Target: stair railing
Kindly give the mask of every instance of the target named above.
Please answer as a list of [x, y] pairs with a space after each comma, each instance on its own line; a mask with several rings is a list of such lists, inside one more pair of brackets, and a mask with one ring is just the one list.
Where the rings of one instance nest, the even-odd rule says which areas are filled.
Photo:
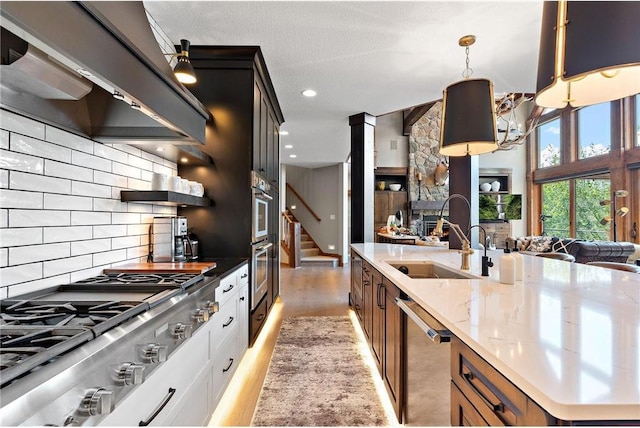
[[301, 224], [287, 211], [282, 212], [284, 237], [283, 245], [288, 255], [289, 261], [289, 265], [294, 268], [300, 266], [301, 260]]
[[291, 185], [291, 184], [287, 183], [286, 186], [298, 199], [314, 218], [319, 222], [321, 222], [321, 219], [313, 210], [308, 204], [297, 192]]

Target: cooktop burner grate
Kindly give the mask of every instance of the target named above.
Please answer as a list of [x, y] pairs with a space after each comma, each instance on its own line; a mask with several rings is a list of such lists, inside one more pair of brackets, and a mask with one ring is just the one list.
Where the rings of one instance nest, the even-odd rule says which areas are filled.
[[149, 284], [172, 285], [186, 285], [191, 281], [197, 280], [200, 274], [190, 273], [127, 273], [103, 274], [83, 280], [78, 281], [73, 284], [104, 284], [108, 285], [113, 284]]

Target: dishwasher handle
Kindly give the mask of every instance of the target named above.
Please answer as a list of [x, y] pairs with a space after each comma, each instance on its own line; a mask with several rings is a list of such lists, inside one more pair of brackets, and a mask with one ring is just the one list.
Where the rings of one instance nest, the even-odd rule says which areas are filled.
[[[402, 311], [406, 313], [408, 317], [412, 319], [427, 336], [431, 340], [436, 343], [441, 343], [450, 342], [451, 338], [451, 334], [449, 330], [440, 325], [434, 318], [417, 305], [414, 301], [403, 299], [396, 297], [395, 301]], [[434, 327], [430, 326], [429, 324], [433, 325]]]

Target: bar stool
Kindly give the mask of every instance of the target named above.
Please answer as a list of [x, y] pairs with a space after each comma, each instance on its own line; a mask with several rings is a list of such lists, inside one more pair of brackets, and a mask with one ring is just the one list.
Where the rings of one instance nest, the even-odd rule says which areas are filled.
[[575, 257], [571, 255], [566, 253], [556, 252], [551, 252], [547, 253], [539, 253], [535, 256], [553, 259], [570, 262], [575, 262]]
[[624, 263], [612, 262], [608, 262], [594, 261], [596, 262], [591, 262], [585, 263], [589, 265], [601, 267], [612, 269], [640, 274], [640, 266], [635, 266], [630, 264]]

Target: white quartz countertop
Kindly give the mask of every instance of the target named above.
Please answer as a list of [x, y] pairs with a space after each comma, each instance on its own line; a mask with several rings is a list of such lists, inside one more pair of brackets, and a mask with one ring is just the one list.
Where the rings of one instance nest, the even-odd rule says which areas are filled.
[[490, 277], [481, 277], [481, 249], [471, 255], [470, 272], [479, 279], [410, 279], [385, 261], [430, 261], [460, 270], [461, 258], [457, 251], [441, 248], [388, 244], [352, 244], [353, 249], [489, 363], [553, 416], [565, 420], [640, 420], [640, 275], [580, 264], [524, 255], [524, 280], [512, 285], [501, 284], [498, 280], [500, 251], [487, 251], [496, 265], [490, 269]]

